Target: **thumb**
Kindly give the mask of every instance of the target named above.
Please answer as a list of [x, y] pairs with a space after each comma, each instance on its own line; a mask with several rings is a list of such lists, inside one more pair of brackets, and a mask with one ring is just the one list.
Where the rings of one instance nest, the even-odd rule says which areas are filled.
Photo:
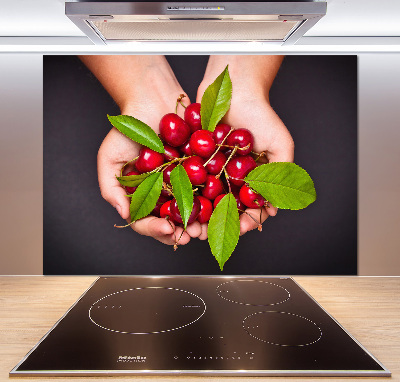
[[294, 162], [294, 143], [288, 131], [288, 136], [279, 137], [274, 143], [273, 149], [268, 150], [267, 157], [269, 162]]
[[106, 156], [102, 155], [101, 151], [99, 151], [98, 160], [98, 178], [101, 194], [103, 198], [115, 208], [123, 219], [128, 219], [130, 214], [129, 209], [129, 198], [125, 196], [127, 193], [125, 189], [121, 186], [116, 178], [116, 174], [118, 174], [121, 168], [121, 163], [111, 163], [107, 161]]
[[196, 101], [197, 103], [201, 103], [202, 98], [205, 91], [205, 88], [201, 85], [200, 85], [197, 91]]
[[295, 148], [293, 139], [290, 133], [287, 128], [283, 122], [275, 112], [274, 112], [271, 107], [269, 115], [270, 126], [275, 132], [272, 143], [269, 148], [267, 152], [267, 158], [269, 162], [294, 162], [294, 150]]

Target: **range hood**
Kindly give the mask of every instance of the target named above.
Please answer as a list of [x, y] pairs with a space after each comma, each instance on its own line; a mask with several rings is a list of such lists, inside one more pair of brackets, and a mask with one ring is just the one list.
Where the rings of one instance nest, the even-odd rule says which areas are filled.
[[281, 45], [293, 44], [326, 13], [326, 2], [318, 1], [284, 2], [174, 2], [127, 2], [78, 1], [80, 2], [65, 2], [65, 14], [96, 44], [104, 45], [136, 41], [199, 41], [203, 42], [214, 41], [262, 41]]

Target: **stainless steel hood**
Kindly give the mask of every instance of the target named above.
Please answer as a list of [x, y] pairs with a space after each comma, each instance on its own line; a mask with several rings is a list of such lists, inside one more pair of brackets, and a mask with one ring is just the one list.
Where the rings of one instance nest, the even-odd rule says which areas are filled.
[[326, 13], [326, 2], [318, 1], [284, 2], [144, 2], [108, 2], [81, 1], [77, 2], [65, 2], [65, 13], [94, 43], [100, 45], [134, 41], [260, 41], [278, 44], [293, 44]]

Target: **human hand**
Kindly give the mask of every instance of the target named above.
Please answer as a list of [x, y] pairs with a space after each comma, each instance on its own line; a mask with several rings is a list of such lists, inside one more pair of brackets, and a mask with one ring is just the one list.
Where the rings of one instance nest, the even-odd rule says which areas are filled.
[[[160, 56], [145, 56], [140, 62], [135, 62], [135, 75], [131, 78], [134, 83], [124, 92], [110, 84], [110, 80], [105, 79], [109, 92], [117, 102], [121, 110], [121, 114], [133, 116], [149, 125], [158, 133], [159, 129], [159, 122], [162, 116], [175, 110], [176, 99], [183, 91], [164, 57]], [[129, 222], [130, 213], [129, 208], [130, 199], [126, 196], [127, 192], [120, 184], [116, 178], [125, 164], [139, 155], [140, 145], [131, 140], [114, 128], [112, 128], [101, 145], [98, 154], [98, 179], [102, 196], [107, 201], [117, 210], [121, 217]], [[175, 227], [173, 223], [153, 216], [149, 216], [130, 224], [131, 228], [140, 234], [150, 236], [163, 243], [170, 245], [174, 245], [180, 236], [179, 244], [183, 245], [189, 243], [191, 237], [198, 237], [201, 233], [200, 223], [195, 222], [187, 226], [186, 232], [180, 227]], [[109, 65], [122, 65], [121, 61], [128, 58], [123, 57], [118, 61], [113, 61]], [[185, 97], [182, 102], [187, 104], [191, 102]], [[125, 173], [129, 171], [129, 165], [125, 168]], [[183, 107], [178, 109], [183, 115]], [[132, 67], [133, 61], [128, 65]], [[117, 81], [113, 76], [112, 81]]]
[[[283, 57], [277, 56], [211, 56], [205, 76], [198, 90], [197, 102], [201, 102], [201, 97], [206, 89], [224, 69], [229, 63], [229, 71], [232, 82], [233, 89], [230, 109], [221, 121], [235, 128], [245, 128], [252, 132], [254, 139], [254, 151], [259, 153], [264, 152], [267, 162], [293, 162], [294, 152], [294, 142], [288, 130], [282, 121], [272, 108], [269, 102], [269, 90]], [[260, 210], [247, 208], [245, 213], [240, 216], [240, 235], [258, 227]], [[261, 221], [265, 221], [268, 216], [275, 216], [278, 209], [269, 204], [267, 208], [262, 208]], [[200, 239], [207, 239], [207, 224], [203, 224]], [[248, 214], [252, 215], [255, 219], [250, 218]]]

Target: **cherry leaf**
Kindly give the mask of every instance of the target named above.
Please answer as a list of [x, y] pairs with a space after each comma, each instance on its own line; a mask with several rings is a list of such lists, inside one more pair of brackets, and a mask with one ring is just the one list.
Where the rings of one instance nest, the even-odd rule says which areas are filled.
[[244, 179], [247, 184], [253, 189], [260, 194], [274, 206], [278, 208], [285, 209], [298, 210], [306, 207], [316, 200], [316, 192], [313, 181], [307, 172], [302, 168], [294, 163], [286, 162], [273, 162], [259, 166], [250, 172]]
[[129, 187], [135, 187], [142, 183], [146, 178], [152, 174], [152, 172], [147, 172], [149, 173], [145, 173], [137, 175], [130, 175], [118, 177], [119, 176], [116, 177], [118, 181], [119, 181], [121, 185]]
[[107, 115], [108, 118], [112, 125], [116, 128], [123, 134], [132, 140], [153, 150], [160, 153], [164, 153], [164, 147], [161, 140], [157, 135], [152, 128], [143, 122], [131, 116], [125, 115], [111, 116]]
[[206, 90], [203, 95], [201, 102], [201, 107], [200, 111], [201, 117], [202, 128], [206, 130], [213, 131], [217, 125], [229, 109], [232, 95], [232, 85], [227, 66], [225, 69], [209, 87]]
[[182, 165], [178, 165], [171, 171], [170, 178], [174, 196], [177, 202], [178, 208], [182, 218], [185, 229], [193, 208], [193, 194], [192, 185], [186, 172], [186, 171]]
[[131, 195], [130, 212], [131, 217], [131, 221], [135, 221], [149, 215], [156, 205], [157, 201], [160, 196], [162, 188], [163, 176], [161, 172], [157, 172], [148, 176], [138, 187], [135, 192]]
[[220, 200], [211, 216], [208, 227], [208, 239], [211, 250], [218, 263], [222, 272], [225, 263], [229, 258], [236, 247], [239, 239], [240, 227], [239, 215], [236, 200], [233, 194], [229, 193]]

